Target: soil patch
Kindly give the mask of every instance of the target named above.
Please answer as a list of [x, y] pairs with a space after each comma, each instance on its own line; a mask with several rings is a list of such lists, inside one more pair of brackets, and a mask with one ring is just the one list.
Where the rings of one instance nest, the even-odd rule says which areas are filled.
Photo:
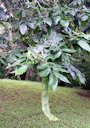
[[90, 98], [90, 90], [85, 90], [83, 91], [77, 92], [78, 95], [82, 97], [89, 98]]

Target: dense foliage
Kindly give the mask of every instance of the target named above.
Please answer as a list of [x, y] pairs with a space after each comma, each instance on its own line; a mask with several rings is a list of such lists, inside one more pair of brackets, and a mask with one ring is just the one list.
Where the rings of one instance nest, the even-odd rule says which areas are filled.
[[75, 1], [76, 0], [63, 1], [55, 0], [57, 1], [47, 0], [44, 1], [40, 0], [35, 0], [31, 1], [27, 0], [9, 1], [2, 1], [0, 11], [1, 22], [0, 23], [1, 27], [0, 34], [1, 35], [0, 46], [1, 51], [0, 58], [0, 63], [2, 67], [6, 66], [7, 74], [14, 74], [18, 77], [26, 72], [30, 69], [37, 68], [38, 73], [45, 85], [44, 90], [42, 96], [42, 108], [44, 112], [50, 120], [58, 120], [53, 116], [52, 116], [48, 106], [45, 109], [45, 104], [48, 104], [47, 92], [49, 86], [53, 90], [55, 90], [58, 84], [58, 82], [62, 81], [66, 83], [71, 83], [72, 79], [77, 81], [78, 83], [85, 84], [85, 78], [76, 65], [80, 61], [85, 60], [86, 56], [89, 55], [90, 49], [90, 36], [89, 32], [90, 24], [89, 26], [90, 15], [90, 11], [88, 7], [89, 4], [88, 1], [81, 0]]

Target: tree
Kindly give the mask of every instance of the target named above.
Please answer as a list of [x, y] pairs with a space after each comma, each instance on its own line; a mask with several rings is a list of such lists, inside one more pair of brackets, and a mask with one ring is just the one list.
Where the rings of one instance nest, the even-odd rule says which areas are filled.
[[[59, 119], [55, 117], [55, 116], [51, 114], [49, 106], [48, 95], [48, 88], [50, 88], [54, 91], [55, 91], [58, 84], [58, 81], [62, 81], [70, 84], [72, 79], [77, 81], [82, 84], [85, 84], [85, 78], [83, 74], [78, 70], [80, 69], [75, 68], [74, 62], [76, 61], [75, 56], [81, 59], [80, 57], [82, 53], [85, 54], [86, 52], [90, 52], [90, 48], [89, 43], [90, 39], [90, 35], [83, 32], [88, 21], [90, 16], [88, 9], [86, 6], [81, 6], [79, 5], [84, 5], [84, 1], [83, 0], [75, 1], [69, 1], [65, 5], [65, 1], [61, 3], [58, 1], [36, 1], [28, 1], [24, 2], [26, 1], [19, 1], [18, 4], [16, 0], [14, 3], [14, 7], [13, 16], [12, 18], [9, 17], [7, 21], [1, 21], [5, 23], [9, 22], [9, 23], [12, 27], [13, 38], [13, 43], [14, 45], [8, 53], [8, 64], [7, 68], [11, 68], [11, 73], [13, 73], [18, 76], [26, 72], [28, 68], [32, 68], [36, 67], [38, 69], [38, 73], [42, 79], [43, 84], [42, 99], [42, 109], [45, 114], [49, 119], [50, 120], [55, 121]], [[16, 49], [17, 47], [16, 41], [17, 42], [18, 41], [28, 44], [28, 48], [24, 50], [20, 49]], [[10, 43], [9, 43], [11, 47], [13, 45]], [[6, 16], [4, 13], [2, 14]], [[11, 43], [12, 41], [9, 40]]]

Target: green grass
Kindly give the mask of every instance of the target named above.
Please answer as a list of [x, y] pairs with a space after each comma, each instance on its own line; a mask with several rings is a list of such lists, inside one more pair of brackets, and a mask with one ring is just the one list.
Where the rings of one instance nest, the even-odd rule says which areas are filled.
[[55, 93], [52, 93], [50, 90], [50, 104], [52, 113], [56, 115], [60, 120], [61, 121], [56, 122], [51, 122], [46, 118], [41, 109], [41, 95], [42, 85], [41, 83], [29, 82], [20, 81], [8, 80], [0, 80], [0, 128], [90, 128], [90, 99], [88, 98], [82, 97], [77, 94], [77, 91], [81, 91], [83, 90], [72, 89], [70, 88], [58, 87]]

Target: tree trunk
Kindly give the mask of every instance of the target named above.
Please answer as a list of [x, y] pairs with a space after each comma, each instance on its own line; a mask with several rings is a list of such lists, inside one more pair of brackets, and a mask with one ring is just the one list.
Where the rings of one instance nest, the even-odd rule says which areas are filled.
[[42, 82], [43, 80], [43, 84], [42, 97], [42, 110], [47, 117], [48, 117], [50, 121], [58, 121], [59, 119], [52, 114], [50, 110], [49, 102], [48, 91], [48, 87], [47, 80], [48, 79], [44, 78], [43, 78]]

